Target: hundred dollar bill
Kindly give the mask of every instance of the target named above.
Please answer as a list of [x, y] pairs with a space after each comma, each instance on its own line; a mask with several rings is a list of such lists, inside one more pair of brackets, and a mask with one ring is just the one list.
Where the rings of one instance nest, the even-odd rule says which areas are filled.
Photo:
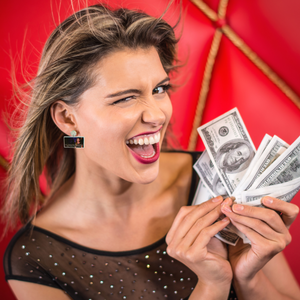
[[221, 230], [223, 231], [218, 232], [215, 236], [215, 237], [224, 242], [231, 245], [235, 246], [237, 243], [239, 239], [239, 236], [236, 234], [232, 232], [225, 229]]
[[[288, 202], [290, 202], [300, 189], [300, 178], [281, 184], [260, 188], [260, 189], [242, 192], [236, 199], [236, 202], [252, 206], [259, 207], [265, 207], [261, 202], [262, 198], [266, 196], [270, 196]], [[243, 239], [243, 243], [251, 244], [251, 241], [244, 235], [238, 235]]]
[[192, 205], [198, 205], [209, 200], [210, 199], [214, 197], [207, 188], [204, 184], [202, 180], [201, 180], [198, 185], [195, 195], [193, 200]]
[[[286, 188], [275, 191], [271, 193], [264, 193], [258, 194], [259, 188], [258, 190], [250, 191], [251, 192], [256, 192], [255, 195], [251, 194], [246, 195], [242, 195], [242, 201], [250, 201], [246, 204], [249, 205], [259, 207], [264, 207], [261, 203], [261, 199], [266, 196], [270, 196], [287, 202], [291, 202], [291, 201], [296, 194], [297, 194], [300, 189], [300, 184], [291, 188]], [[265, 188], [260, 188], [263, 189]]]
[[261, 176], [256, 179], [251, 188], [252, 189], [257, 189], [259, 188], [282, 183], [287, 182], [300, 177], [300, 137], [298, 137], [295, 142], [284, 151], [284, 153], [279, 156], [276, 160]]
[[236, 197], [236, 202], [253, 206], [261, 206], [261, 199], [266, 196], [274, 197], [289, 203], [296, 194], [300, 188], [300, 177], [291, 181], [280, 184], [263, 187], [255, 190], [251, 190], [245, 191], [240, 194]]
[[258, 177], [260, 177], [263, 172], [289, 147], [289, 144], [288, 144], [277, 136], [275, 135], [271, 140], [270, 142], [261, 155], [252, 168], [249, 175], [248, 176], [243, 182], [236, 190], [237, 193], [241, 191], [250, 190], [253, 184]]
[[221, 179], [228, 194], [231, 196], [233, 192], [243, 177], [249, 166], [251, 161], [255, 154], [255, 148], [239, 113], [236, 107], [235, 108], [206, 124], [198, 128], [198, 131], [205, 145], [209, 155], [215, 167], [218, 174]]
[[298, 192], [300, 189], [300, 185], [298, 185], [288, 191], [284, 192], [281, 191], [280, 193], [278, 192], [270, 194], [269, 196], [280, 199], [281, 200], [288, 202], [290, 202], [293, 198]]
[[246, 172], [241, 181], [236, 188], [233, 193], [233, 195], [239, 194], [240, 192], [245, 190], [251, 180], [252, 177], [249, 175], [254, 172], [253, 171], [255, 172], [256, 168], [255, 166], [262, 155], [264, 151], [272, 139], [272, 138], [270, 135], [266, 134], [263, 139], [258, 148], [256, 153], [249, 166]]
[[220, 195], [225, 196], [227, 195], [227, 192], [218, 174], [216, 169], [213, 164], [206, 150], [205, 150], [197, 161], [194, 165], [194, 169], [196, 170], [204, 185], [206, 186], [210, 193], [212, 195], [215, 197]]

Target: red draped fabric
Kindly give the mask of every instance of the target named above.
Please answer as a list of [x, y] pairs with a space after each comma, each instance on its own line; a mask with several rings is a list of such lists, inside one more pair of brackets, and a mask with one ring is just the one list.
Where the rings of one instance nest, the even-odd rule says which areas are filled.
[[[198, 126], [237, 106], [257, 148], [265, 133], [276, 135], [291, 144], [300, 134], [300, 86], [299, 81], [300, 59], [300, 39], [299, 35], [300, 21], [297, 14], [300, 10], [299, 0], [281, 1], [267, 0], [223, 1], [227, 7], [225, 18], [214, 21], [196, 4], [203, 3], [210, 9], [217, 13], [219, 6], [219, 0], [196, 1], [183, 0], [183, 20], [177, 29], [177, 34], [182, 34], [179, 44], [179, 59], [186, 64], [179, 71], [175, 80], [180, 86], [172, 96], [174, 108], [173, 130], [183, 148], [203, 150], [203, 144], [199, 138], [192, 140], [193, 130]], [[43, 45], [56, 23], [72, 13], [71, 0], [46, 0], [42, 1], [34, 0], [16, 1], [2, 1], [0, 8], [0, 106], [1, 113], [8, 107], [12, 93], [12, 87], [10, 82], [11, 56], [16, 63], [17, 78], [22, 83], [21, 61], [31, 75], [35, 74]], [[283, 88], [277, 85], [235, 45], [231, 38], [223, 34], [222, 26], [228, 26], [285, 84]], [[136, 0], [106, 0], [110, 5], [141, 9], [152, 15], [159, 16], [167, 6], [169, 0], [154, 0], [150, 1]], [[300, 244], [300, 217], [290, 228], [294, 241], [283, 251], [293, 272], [300, 284], [300, 261], [297, 256]], [[205, 110], [199, 110], [199, 96], [203, 87], [203, 77], [216, 29], [222, 33], [211, 73], [207, 98], [201, 103]], [[0, 120], [0, 155], [9, 160], [8, 130]], [[179, 15], [179, 0], [175, 2], [164, 17], [169, 22], [174, 25]], [[4, 279], [4, 274], [1, 269], [0, 274], [1, 299], [14, 299]], [[2, 257], [6, 246], [12, 235], [11, 233], [0, 244], [0, 256]], [[292, 201], [300, 206], [300, 193]], [[5, 170], [0, 167], [1, 178], [5, 177]], [[194, 120], [197, 111], [199, 123]], [[286, 90], [293, 91], [294, 98]], [[79, 1], [74, 1], [77, 7]], [[4, 226], [0, 224], [0, 230]]]

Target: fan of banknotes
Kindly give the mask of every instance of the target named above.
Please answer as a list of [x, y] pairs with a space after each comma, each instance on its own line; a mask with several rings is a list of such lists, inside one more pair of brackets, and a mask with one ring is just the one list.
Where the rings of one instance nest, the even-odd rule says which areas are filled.
[[[237, 108], [235, 108], [197, 129], [204, 143], [206, 149], [194, 166], [194, 167], [201, 179], [193, 203], [195, 205], [199, 204], [219, 195], [235, 197], [235, 202], [254, 206], [262, 206], [261, 199], [265, 196], [271, 196], [285, 201], [290, 202], [300, 188], [300, 136], [291, 146], [277, 136], [272, 137], [266, 134], [256, 152], [256, 150]], [[249, 239], [231, 224], [215, 236], [225, 242], [235, 246], [239, 238], [243, 239], [244, 243], [250, 243]]]

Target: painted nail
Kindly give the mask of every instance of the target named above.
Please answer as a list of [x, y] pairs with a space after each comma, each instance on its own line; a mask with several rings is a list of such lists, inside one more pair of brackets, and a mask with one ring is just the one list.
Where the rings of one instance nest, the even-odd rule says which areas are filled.
[[215, 197], [217, 198], [214, 198], [213, 197], [212, 202], [216, 203], [221, 202], [222, 198], [220, 197]]
[[222, 208], [222, 210], [228, 212], [232, 212], [231, 208], [227, 205], [224, 205]]
[[242, 205], [237, 204], [233, 205], [233, 210], [236, 211], [241, 211], [245, 208], [244, 207], [243, 205]]
[[263, 200], [263, 203], [268, 204], [272, 204], [273, 203], [273, 199], [269, 197], [265, 197]]

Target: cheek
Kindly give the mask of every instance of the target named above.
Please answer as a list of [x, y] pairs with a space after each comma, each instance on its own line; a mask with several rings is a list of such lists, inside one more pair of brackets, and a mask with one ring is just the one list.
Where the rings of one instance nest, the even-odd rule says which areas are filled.
[[245, 156], [245, 159], [248, 159], [250, 156], [250, 152], [248, 150]]
[[98, 152], [104, 153], [108, 152], [112, 154], [116, 152], [121, 149], [120, 146], [125, 145], [125, 140], [126, 136], [130, 130], [134, 121], [134, 115], [127, 113], [125, 115], [123, 110], [117, 111], [104, 108], [94, 108], [90, 109], [87, 109], [79, 113], [80, 122], [78, 122], [80, 132], [85, 138], [85, 142], [86, 146], [91, 145], [92, 151], [93, 153], [96, 148]]

